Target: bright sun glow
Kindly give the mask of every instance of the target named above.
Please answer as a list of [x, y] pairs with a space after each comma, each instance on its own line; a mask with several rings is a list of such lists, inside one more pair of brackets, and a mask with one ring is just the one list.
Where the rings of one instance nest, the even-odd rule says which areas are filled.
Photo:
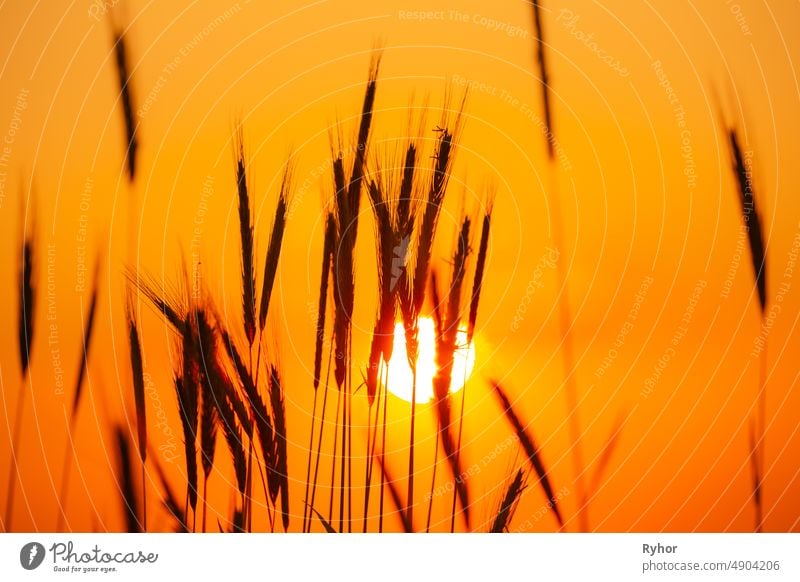
[[[433, 399], [433, 381], [436, 371], [435, 325], [431, 318], [424, 317], [419, 319], [419, 354], [417, 362], [417, 376], [416, 401], [421, 404]], [[412, 373], [408, 361], [403, 323], [397, 323], [395, 327], [393, 351], [389, 365], [388, 376], [388, 388], [391, 393], [409, 402], [412, 400]], [[467, 349], [467, 332], [460, 329], [457, 333], [457, 348], [455, 354], [450, 390], [451, 394], [461, 389], [473, 370], [475, 359], [474, 341]], [[385, 373], [382, 369], [381, 376]]]

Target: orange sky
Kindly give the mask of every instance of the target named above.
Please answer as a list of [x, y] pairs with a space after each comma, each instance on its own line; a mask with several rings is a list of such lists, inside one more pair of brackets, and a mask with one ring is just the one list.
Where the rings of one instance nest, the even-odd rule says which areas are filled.
[[[14, 283], [17, 267], [20, 193], [34, 183], [38, 207], [40, 297], [20, 470], [33, 514], [21, 503], [15, 515], [15, 528], [52, 530], [65, 435], [64, 408], [70, 404], [89, 292], [79, 290], [84, 260], [90, 272], [101, 250], [103, 290], [90, 368], [91, 399], [84, 399], [74, 443], [82, 472], [73, 474], [69, 521], [75, 529], [122, 527], [110, 464], [109, 424], [133, 410], [121, 302], [128, 219], [137, 223], [136, 266], [174, 283], [182, 251], [191, 257], [194, 228], [209, 286], [238, 322], [239, 290], [238, 232], [231, 138], [236, 117], [243, 119], [257, 202], [257, 242], [261, 269], [283, 164], [290, 151], [296, 155], [295, 190], [269, 325], [286, 377], [292, 479], [303, 479], [312, 390], [310, 381], [322, 235], [322, 199], [330, 194], [329, 139], [337, 121], [352, 136], [373, 47], [384, 47], [373, 132], [373, 153], [385, 151], [408, 129], [408, 104], [429, 105], [425, 138], [431, 137], [448, 86], [455, 98], [470, 86], [464, 129], [439, 232], [435, 264], [445, 270], [461, 211], [477, 213], [491, 183], [497, 190], [489, 261], [467, 407], [465, 465], [475, 465], [500, 444], [502, 451], [471, 484], [477, 522], [490, 519], [517, 452], [486, 380], [501, 378], [536, 434], [569, 519], [576, 505], [557, 315], [558, 280], [549, 258], [554, 250], [551, 196], [559, 197], [565, 236], [561, 252], [567, 271], [586, 462], [595, 461], [617, 418], [629, 414], [614, 457], [589, 507], [590, 526], [599, 530], [751, 530], [753, 521], [747, 434], [758, 381], [758, 358], [751, 354], [760, 323], [748, 249], [737, 259], [740, 211], [717, 107], [744, 130], [768, 242], [769, 302], [780, 306], [768, 334], [766, 529], [797, 531], [800, 453], [796, 362], [800, 297], [791, 267], [793, 242], [800, 234], [798, 155], [800, 18], [797, 2], [625, 2], [621, 0], [545, 2], [545, 16], [556, 135], [562, 158], [555, 171], [547, 164], [530, 7], [524, 2], [385, 2], [370, 7], [358, 2], [124, 2], [113, 9], [128, 31], [140, 131], [139, 176], [132, 190], [126, 183], [122, 154], [123, 132], [106, 9], [115, 2], [4, 3], [0, 8], [0, 136], [7, 148], [0, 160], [0, 228], [5, 232], [0, 281], [7, 281], [0, 358], [5, 418], [11, 418], [20, 388]], [[173, 339], [158, 316], [144, 309], [143, 342], [155, 394], [147, 413], [164, 412], [172, 431], [179, 435], [169, 357]], [[360, 235], [354, 351], [366, 355], [375, 312], [372, 224]], [[525, 495], [511, 529], [554, 530], [553, 518], [532, 519], [546, 500], [533, 485]], [[0, 477], [5, 481], [10, 451], [6, 437], [0, 439]], [[302, 485], [292, 487], [292, 511], [302, 515]], [[421, 413], [422, 439], [432, 439], [433, 417]], [[150, 429], [154, 447], [167, 443], [167, 432]], [[397, 420], [391, 441], [405, 439], [405, 421]], [[57, 387], [56, 347], [63, 373], [63, 391]], [[220, 491], [217, 506], [227, 512], [228, 493]], [[396, 454], [393, 470], [402, 475], [403, 453]], [[48, 345], [48, 323], [55, 323], [56, 342]], [[164, 513], [153, 513], [155, 527], [166, 527]], [[47, 245], [53, 245], [52, 270], [47, 272]], [[177, 470], [169, 470], [176, 488], [183, 489]], [[54, 286], [48, 310], [48, 273]], [[394, 400], [399, 420], [404, 403]]]

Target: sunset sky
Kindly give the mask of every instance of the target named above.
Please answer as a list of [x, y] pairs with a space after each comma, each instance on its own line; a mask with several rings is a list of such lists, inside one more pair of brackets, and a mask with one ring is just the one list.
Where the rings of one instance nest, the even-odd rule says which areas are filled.
[[[346, 0], [313, 2], [88, 0], [80, 2], [4, 2], [0, 6], [0, 217], [3, 295], [0, 361], [0, 483], [6, 484], [14, 409], [22, 387], [16, 331], [21, 228], [35, 223], [38, 250], [35, 334], [23, 428], [14, 530], [50, 530], [55, 528], [61, 469], [93, 271], [100, 259], [101, 291], [87, 386], [73, 438], [75, 460], [67, 523], [76, 532], [122, 528], [111, 426], [118, 421], [135, 433], [124, 307], [126, 264], [174, 290], [183, 260], [200, 262], [205, 282], [242, 342], [239, 243], [233, 140], [237, 119], [243, 124], [256, 208], [257, 266], [261, 273], [284, 165], [291, 156], [295, 171], [289, 218], [268, 325], [267, 352], [285, 375], [293, 529], [300, 529], [311, 405], [313, 353], [325, 202], [332, 194], [331, 137], [353, 142], [371, 57], [382, 50], [369, 163], [389, 158], [424, 115], [421, 138], [432, 141], [444, 107], [456, 108], [467, 91], [463, 127], [434, 252], [434, 267], [447, 274], [461, 216], [478, 216], [494, 191], [493, 227], [466, 405], [463, 464], [479, 468], [470, 482], [475, 529], [487, 529], [510, 474], [525, 461], [489, 387], [493, 378], [504, 384], [541, 446], [570, 531], [576, 531], [576, 494], [557, 307], [559, 295], [566, 292], [571, 308], [576, 381], [587, 484], [615, 425], [626, 418], [609, 466], [590, 493], [589, 526], [598, 531], [752, 531], [754, 518], [748, 437], [759, 384], [759, 337], [766, 338], [765, 530], [800, 530], [800, 384], [798, 378], [800, 283], [795, 278], [800, 242], [800, 114], [800, 6], [792, 0], [676, 1], [571, 0], [543, 2], [557, 159], [548, 164], [531, 5], [521, 0], [494, 2], [391, 0], [374, 5]], [[175, 338], [160, 316], [142, 298], [141, 309], [151, 446], [176, 490], [185, 490], [180, 427], [172, 378]], [[763, 327], [723, 122], [737, 126], [752, 164], [754, 187], [767, 241], [768, 303]], [[367, 360], [376, 307], [374, 227], [365, 197], [357, 254], [354, 363]], [[128, 185], [124, 155], [125, 135], [112, 45], [111, 18], [126, 30], [139, 142], [137, 179]], [[532, 478], [510, 530], [554, 532], [558, 524], [541, 510], [547, 500]], [[389, 466], [400, 477], [407, 461], [408, 403], [390, 395]], [[429, 484], [435, 422], [430, 406], [421, 404], [418, 423], [420, 503]], [[213, 510], [227, 520], [232, 474], [226, 459], [212, 477]], [[151, 529], [169, 529], [168, 514], [155, 503], [160, 487], [155, 470], [148, 467]], [[449, 529], [449, 502], [434, 506], [434, 524]], [[356, 418], [367, 418], [364, 389], [355, 394]], [[559, 255], [567, 270], [566, 288], [560, 287], [555, 265]], [[21, 196], [30, 191], [35, 202], [22, 214]], [[355, 431], [354, 450], [363, 451], [364, 434]]]

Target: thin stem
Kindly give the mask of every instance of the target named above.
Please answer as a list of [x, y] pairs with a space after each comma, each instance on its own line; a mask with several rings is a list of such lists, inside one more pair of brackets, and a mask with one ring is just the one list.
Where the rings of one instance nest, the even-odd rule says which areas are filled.
[[[388, 364], [385, 368], [384, 397], [384, 401], [382, 423], [381, 455], [385, 454], [386, 448], [386, 432], [388, 400]], [[385, 471], [381, 470], [381, 483], [379, 499], [379, 532], [383, 532], [384, 502], [384, 498], [386, 479]]]
[[202, 532], [204, 533], [206, 532], [207, 518], [207, 489], [208, 475], [204, 473], [203, 490], [203, 498], [202, 521]]
[[[373, 444], [377, 434], [373, 434], [372, 413], [371, 406], [367, 412], [367, 440], [366, 447], [367, 453], [365, 459], [365, 485], [362, 533], [367, 533], [371, 477], [370, 472], [371, 464], [370, 460], [372, 456], [373, 448]], [[376, 406], [376, 428], [379, 414], [378, 408]], [[380, 393], [378, 393], [378, 400], [380, 397]]]
[[[17, 460], [17, 451], [19, 442], [25, 399], [27, 392], [23, 387], [20, 393], [17, 403], [12, 437], [11, 456], [7, 487], [6, 503], [4, 523], [4, 531], [10, 532], [13, 514], [14, 499], [16, 486], [19, 479], [19, 468]], [[25, 386], [25, 381], [28, 377], [26, 372], [22, 379]]]
[[332, 461], [330, 488], [329, 513], [328, 520], [330, 524], [333, 524], [334, 506], [335, 479], [337, 463], [337, 456], [338, 432], [342, 395], [342, 391], [337, 389], [337, 400], [334, 427], [334, 431], [333, 448], [331, 457]]
[[[255, 428], [255, 419], [251, 409], [250, 419], [253, 430], [250, 436], [249, 441], [248, 455], [246, 469], [246, 494], [243, 500], [243, 509], [247, 531], [252, 531], [252, 472], [253, 450], [254, 446], [253, 439]], [[249, 353], [249, 368], [248, 372], [251, 378], [253, 377], [253, 369], [252, 346], [250, 346]], [[260, 345], [261, 335], [259, 332], [259, 343]]]
[[142, 459], [141, 466], [142, 488], [143, 510], [143, 530], [145, 534], [147, 531], [147, 497], [146, 478], [145, 463]]
[[305, 534], [308, 521], [310, 520], [309, 499], [309, 490], [313, 452], [314, 435], [316, 420], [317, 409], [318, 391], [316, 388], [314, 392], [312, 408], [312, 420], [309, 441], [306, 477], [304, 500], [303, 531]]
[[[246, 488], [243, 497], [243, 510], [245, 515], [246, 530], [250, 532], [252, 531], [252, 473], [253, 451], [253, 440], [251, 437], [249, 440], [248, 456], [246, 468]], [[251, 414], [251, 422], [254, 421]]]
[[[462, 439], [465, 404], [467, 385], [467, 378], [466, 367], [465, 367], [462, 387], [461, 392], [461, 404], [459, 418], [459, 428], [457, 438], [456, 457], [459, 462], [457, 466], [460, 466], [460, 458]], [[454, 487], [452, 502], [450, 532], [454, 534], [457, 493], [456, 487]], [[468, 342], [466, 346], [467, 354], [466, 359], [469, 359], [469, 352], [470, 346]]]
[[757, 433], [756, 437], [757, 441], [755, 447], [757, 456], [755, 465], [756, 465], [758, 473], [756, 477], [757, 481], [758, 494], [756, 506], [756, 533], [763, 533], [763, 522], [764, 518], [763, 513], [763, 480], [765, 464], [765, 453], [766, 413], [766, 379], [767, 357], [767, 345], [766, 340], [760, 355], [759, 374], [759, 380]]
[[368, 516], [371, 487], [371, 481], [374, 464], [375, 447], [378, 435], [378, 424], [380, 416], [382, 394], [379, 386], [377, 393], [377, 399], [375, 403], [375, 421], [373, 426], [371, 412], [368, 410], [367, 452], [367, 457], [365, 461], [366, 468], [365, 477], [365, 495], [363, 525], [363, 533], [367, 533]]
[[184, 509], [183, 516], [184, 526], [185, 530], [188, 530], [188, 517], [189, 503], [189, 499], [188, 490], [185, 494], [184, 505]]
[[342, 390], [340, 390], [342, 403], [341, 448], [340, 496], [339, 505], [339, 531], [344, 532], [345, 496], [346, 468], [346, 456], [347, 452], [346, 448], [347, 442], [347, 403], [348, 395], [346, 387], [346, 381]]
[[417, 379], [416, 364], [412, 369], [412, 396], [411, 407], [410, 430], [409, 457], [408, 482], [407, 505], [407, 522], [413, 524], [413, 507], [414, 503], [413, 499], [414, 473], [414, 453], [415, 431], [416, 397], [416, 377]]
[[311, 526], [312, 511], [314, 504], [317, 488], [317, 484], [320, 461], [325, 424], [325, 420], [327, 405], [332, 354], [332, 349], [329, 349], [326, 376], [324, 388], [322, 408], [316, 455], [313, 481], [311, 495], [311, 501], [308, 512], [308, 523], [306, 531], [310, 532]]
[[562, 341], [561, 351], [565, 377], [565, 392], [567, 401], [570, 438], [576, 489], [578, 500], [578, 519], [580, 531], [584, 532], [588, 531], [588, 521], [586, 513], [587, 500], [583, 472], [584, 466], [581, 443], [581, 432], [578, 411], [578, 389], [574, 373], [574, 358], [571, 331], [571, 314], [563, 255], [563, 229], [559, 195], [557, 185], [555, 161], [550, 160], [551, 204], [553, 211], [553, 228], [554, 238], [557, 249], [556, 268], [560, 292], [558, 298], [559, 314], [559, 324]]
[[[194, 509], [193, 507], [192, 529], [192, 533], [196, 533], [197, 517], [196, 506]], [[187, 512], [188, 510], [188, 496], [189, 498], [188, 491], [187, 492], [186, 496], [186, 500]]]
[[[435, 443], [431, 484], [427, 517], [426, 524], [426, 533], [430, 533], [430, 528], [433, 502], [436, 478], [438, 458], [439, 440], [439, 432], [441, 431], [436, 430]], [[453, 516], [454, 514], [454, 508], [453, 510]], [[452, 525], [451, 530], [452, 532]]]
[[[260, 364], [262, 352], [262, 348], [263, 328], [259, 328], [258, 339], [256, 345], [257, 353], [255, 367], [255, 373], [253, 373], [252, 354], [252, 349], [250, 352], [250, 374], [257, 393], [258, 391], [258, 386], [260, 370]], [[256, 450], [256, 459], [259, 463], [258, 466], [268, 514], [272, 530], [274, 527], [270, 506], [270, 499], [267, 490], [267, 480]], [[248, 480], [248, 493], [252, 493], [251, 483]], [[255, 420], [253, 416], [253, 433], [255, 435]], [[252, 497], [250, 497], [250, 510], [252, 513]], [[252, 451], [254, 445], [251, 438], [250, 446]], [[248, 475], [252, 469], [248, 464]], [[266, 458], [263, 463], [266, 465]], [[252, 479], [251, 474], [248, 478]]]
[[[347, 497], [348, 533], [352, 532], [352, 433], [352, 376], [348, 366], [347, 382], [346, 380], [347, 390]], [[348, 341], [349, 361], [352, 362], [352, 338]]]
[[272, 521], [272, 517], [269, 502], [269, 497], [267, 489], [267, 481], [262, 465], [266, 464], [264, 461], [262, 464], [262, 460], [259, 454], [257, 449], [253, 452], [255, 452], [255, 461], [257, 465], [262, 485], [262, 489], [265, 499], [265, 503], [270, 521]]
[[66, 518], [66, 510], [71, 472], [72, 460], [74, 454], [72, 436], [74, 427], [75, 415], [73, 414], [70, 418], [68, 426], [67, 440], [65, 444], [64, 458], [62, 466], [60, 491], [59, 500], [60, 505], [58, 518], [56, 528], [56, 532], [61, 532], [64, 526]]

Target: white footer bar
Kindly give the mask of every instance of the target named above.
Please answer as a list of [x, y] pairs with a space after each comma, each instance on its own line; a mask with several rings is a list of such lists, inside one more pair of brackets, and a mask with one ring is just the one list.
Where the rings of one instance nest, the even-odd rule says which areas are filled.
[[337, 535], [319, 534], [214, 534], [198, 535], [176, 534], [1, 534], [0, 539], [0, 580], [143, 580], [195, 579], [234, 582], [245, 576], [266, 580], [370, 581], [375, 582], [421, 580], [488, 580], [494, 582], [525, 580], [593, 580], [634, 581], [704, 580], [800, 581], [800, 537], [796, 534], [461, 534], [402, 535], [398, 534]]

